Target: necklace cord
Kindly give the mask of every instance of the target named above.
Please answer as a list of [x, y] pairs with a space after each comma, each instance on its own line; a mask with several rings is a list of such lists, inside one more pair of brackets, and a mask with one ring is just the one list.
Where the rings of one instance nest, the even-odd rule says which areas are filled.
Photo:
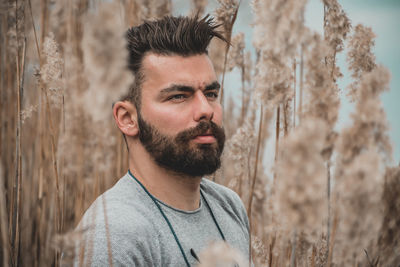
[[185, 262], [188, 267], [190, 267], [190, 265], [186, 256], [181, 245], [175, 232], [172, 226], [162, 209], [157, 201], [148, 191], [140, 181], [128, 170], [129, 173], [131, 177], [135, 179], [137, 182], [143, 189], [147, 194], [153, 201], [161, 213], [164, 219], [167, 223], [172, 233], [179, 248], [181, 252]]
[[200, 193], [204, 200], [204, 201], [208, 207], [213, 220], [214, 221], [221, 236], [224, 241], [226, 241], [225, 237], [219, 225], [211, 208], [211, 207], [205, 197], [202, 191], [200, 189]]
[[[155, 204], [159, 210], [164, 219], [168, 225], [180, 250], [185, 262], [188, 267], [190, 267], [190, 265], [178, 238], [176, 234], [172, 225], [163, 211], [158, 201], [145, 187], [131, 172], [132, 171], [128, 170], [129, 175], [137, 182], [152, 200]], [[200, 193], [203, 199], [209, 210], [213, 220], [223, 240], [226, 241], [225, 237], [218, 223], [212, 210], [201, 189], [200, 188]], [[193, 250], [192, 248], [191, 251]]]

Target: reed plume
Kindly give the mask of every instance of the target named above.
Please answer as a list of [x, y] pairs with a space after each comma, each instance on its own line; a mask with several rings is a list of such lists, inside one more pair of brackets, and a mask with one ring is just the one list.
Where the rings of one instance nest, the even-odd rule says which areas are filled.
[[[325, 138], [328, 128], [326, 124], [323, 120], [315, 118], [304, 119], [302, 124], [295, 129], [283, 142], [280, 153], [280, 160], [276, 166], [279, 177], [275, 183], [276, 203], [279, 217], [277, 218], [283, 228], [289, 231], [295, 231], [305, 233], [308, 240], [315, 242], [322, 231], [323, 222], [327, 219], [325, 190], [326, 186], [325, 181], [325, 168], [323, 159], [320, 153], [324, 146]], [[313, 140], [312, 143], [306, 141]]]
[[387, 124], [385, 114], [378, 98], [379, 94], [388, 88], [390, 73], [383, 67], [377, 67], [369, 73], [364, 73], [359, 83], [356, 111], [352, 116], [353, 126], [344, 129], [340, 134], [338, 144], [338, 158], [335, 176], [335, 194], [337, 198], [336, 207], [340, 219], [337, 237], [336, 257], [333, 261], [339, 264], [349, 264], [353, 259], [359, 262], [365, 257], [362, 249], [370, 249], [371, 244], [376, 241], [380, 227], [380, 221], [376, 219], [382, 217], [382, 205], [381, 198], [383, 187], [383, 176], [382, 169], [386, 158], [390, 158], [391, 152], [391, 146], [387, 131]]
[[239, 7], [239, 3], [235, 0], [218, 0], [219, 6], [215, 11], [216, 20], [223, 29], [224, 34], [227, 41], [225, 44], [225, 49], [223, 65], [222, 76], [220, 98], [221, 103], [224, 104], [224, 83], [227, 64], [228, 55], [231, 43], [232, 33], [233, 26], [236, 20]]
[[253, 43], [255, 48], [259, 54], [259, 58], [256, 67], [258, 71], [254, 78], [255, 90], [259, 92], [264, 101], [274, 104], [282, 103], [287, 99], [292, 97], [291, 82], [292, 73], [291, 60], [297, 53], [297, 48], [303, 37], [305, 30], [302, 20], [302, 15], [306, 1], [287, 1], [282, 3], [278, 0], [258, 0], [253, 2], [253, 9], [255, 16], [254, 25], [254, 38]]
[[41, 54], [45, 63], [41, 67], [40, 72], [40, 76], [42, 80], [46, 86], [53, 104], [60, 106], [61, 104], [64, 92], [63, 70], [64, 62], [59, 51], [59, 46], [54, 38], [54, 34], [50, 33], [45, 39], [43, 46]]
[[372, 51], [375, 41], [374, 42], [375, 35], [372, 31], [372, 29], [359, 24], [354, 28], [354, 34], [350, 38], [348, 46], [349, 46], [349, 50], [347, 60], [349, 64], [349, 69], [352, 73], [354, 81], [349, 87], [348, 95], [352, 101], [355, 101], [357, 94], [358, 83], [361, 78], [362, 74], [368, 72], [372, 71], [376, 66], [375, 60], [375, 56]]
[[239, 266], [248, 266], [244, 258], [241, 253], [237, 249], [230, 247], [227, 243], [223, 242], [216, 242], [209, 245], [206, 250], [202, 251], [199, 256], [200, 264], [197, 266], [202, 267], [213, 267], [226, 266], [226, 267], [234, 265]]
[[[385, 114], [383, 110], [379, 95], [388, 89], [390, 77], [388, 70], [381, 66], [376, 66], [370, 53], [373, 42], [373, 34], [361, 26], [357, 26], [354, 34], [349, 42], [350, 48], [348, 59], [351, 63], [349, 67], [356, 81], [351, 84], [352, 89], [351, 93], [356, 102], [356, 109], [352, 115], [353, 125], [343, 129], [340, 134], [337, 148], [338, 156], [335, 177], [335, 196], [336, 200], [335, 207], [338, 213], [339, 222], [337, 235], [336, 256], [332, 258], [336, 264], [348, 264], [355, 261], [360, 262], [366, 261], [363, 250], [371, 252], [375, 246], [381, 225], [380, 221], [376, 219], [383, 217], [381, 197], [383, 190], [383, 166], [391, 156], [392, 151], [389, 137], [387, 132], [388, 128]], [[362, 43], [365, 49], [357, 51], [356, 47]], [[365, 56], [366, 61], [360, 59]]]
[[331, 49], [331, 53], [326, 55], [325, 62], [331, 71], [331, 78], [335, 81], [342, 76], [342, 75], [339, 69], [336, 65], [336, 58], [337, 54], [344, 50], [344, 42], [351, 28], [350, 20], [345, 12], [342, 7], [337, 0], [323, 0], [324, 6], [324, 38]]

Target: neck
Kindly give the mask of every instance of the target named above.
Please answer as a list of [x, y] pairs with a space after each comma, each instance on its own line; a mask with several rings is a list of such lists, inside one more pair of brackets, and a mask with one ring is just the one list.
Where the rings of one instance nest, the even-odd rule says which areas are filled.
[[200, 187], [201, 177], [194, 177], [182, 175], [165, 169], [156, 164], [142, 145], [136, 145], [135, 147], [130, 149], [129, 162], [129, 168], [131, 172], [144, 186], [154, 197], [175, 208], [188, 211], [196, 210], [200, 204]]

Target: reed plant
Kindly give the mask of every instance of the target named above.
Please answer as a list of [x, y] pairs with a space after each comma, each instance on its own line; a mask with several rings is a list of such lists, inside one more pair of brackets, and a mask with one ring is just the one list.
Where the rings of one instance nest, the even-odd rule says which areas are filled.
[[[229, 44], [212, 43], [210, 55], [222, 84], [222, 97], [227, 141], [222, 168], [209, 178], [236, 191], [242, 199], [248, 212], [251, 235], [250, 249], [254, 266], [397, 266], [400, 260], [400, 166], [391, 166], [392, 143], [389, 137], [389, 128], [380, 94], [389, 89], [390, 72], [375, 62], [373, 50], [375, 36], [372, 29], [361, 25], [351, 25], [351, 21], [337, 0], [323, 0], [323, 35], [314, 32], [303, 24], [307, 0], [256, 0], [250, 1], [220, 0], [214, 13]], [[74, 244], [80, 237], [80, 231], [73, 231], [85, 211], [95, 198], [113, 185], [128, 170], [127, 153], [123, 137], [114, 125], [111, 110], [112, 104], [124, 94], [134, 78], [125, 67], [126, 54], [124, 32], [128, 27], [140, 24], [143, 20], [161, 17], [173, 12], [174, 2], [170, 0], [148, 0], [92, 1], [5, 0], [0, 3], [0, 154], [0, 266], [69, 266], [74, 255]], [[202, 253], [202, 266], [224, 266], [233, 260], [245, 266], [250, 262], [233, 249], [217, 242]], [[244, 46], [245, 33], [232, 34], [240, 6], [252, 4], [253, 14], [253, 48]], [[337, 125], [341, 91], [346, 93], [356, 108], [350, 115], [352, 124], [338, 131]], [[239, 98], [231, 99], [225, 88], [227, 74], [236, 69], [240, 75]], [[209, 1], [194, 1], [188, 15], [205, 13]], [[337, 56], [347, 50], [348, 70], [338, 69]], [[346, 70], [354, 80], [345, 88], [339, 88], [338, 81]], [[272, 171], [265, 167], [266, 153], [274, 154]], [[90, 254], [81, 260], [82, 265], [90, 265]], [[268, 143], [274, 143], [275, 149], [267, 150]], [[108, 243], [110, 260], [112, 244]]]

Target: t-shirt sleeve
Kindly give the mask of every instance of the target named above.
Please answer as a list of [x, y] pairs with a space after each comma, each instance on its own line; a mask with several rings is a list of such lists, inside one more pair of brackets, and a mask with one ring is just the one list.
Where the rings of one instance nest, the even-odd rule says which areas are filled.
[[[118, 210], [110, 211], [106, 221], [101, 204], [101, 208], [93, 206], [86, 213], [76, 231], [81, 232], [81, 236], [78, 241], [75, 249], [74, 266], [110, 266], [110, 260], [112, 260], [113, 266], [151, 266], [157, 259], [154, 248], [157, 247], [156, 240], [157, 233], [151, 230], [151, 223], [144, 218], [140, 216], [133, 218], [128, 214], [118, 214]], [[94, 205], [100, 206], [96, 202]]]
[[247, 231], [247, 235], [249, 235], [249, 221], [246, 209], [243, 202], [242, 201], [238, 194], [232, 190], [228, 188], [225, 189], [228, 190], [232, 203], [232, 207], [235, 209], [237, 214], [238, 214], [243, 225], [243, 228]]
[[208, 192], [222, 207], [226, 211], [240, 223], [241, 227], [246, 234], [247, 238], [249, 235], [249, 222], [247, 214], [246, 209], [241, 199], [237, 193], [230, 189], [224, 186], [220, 185], [208, 180], [204, 179], [203, 186], [207, 187]]

